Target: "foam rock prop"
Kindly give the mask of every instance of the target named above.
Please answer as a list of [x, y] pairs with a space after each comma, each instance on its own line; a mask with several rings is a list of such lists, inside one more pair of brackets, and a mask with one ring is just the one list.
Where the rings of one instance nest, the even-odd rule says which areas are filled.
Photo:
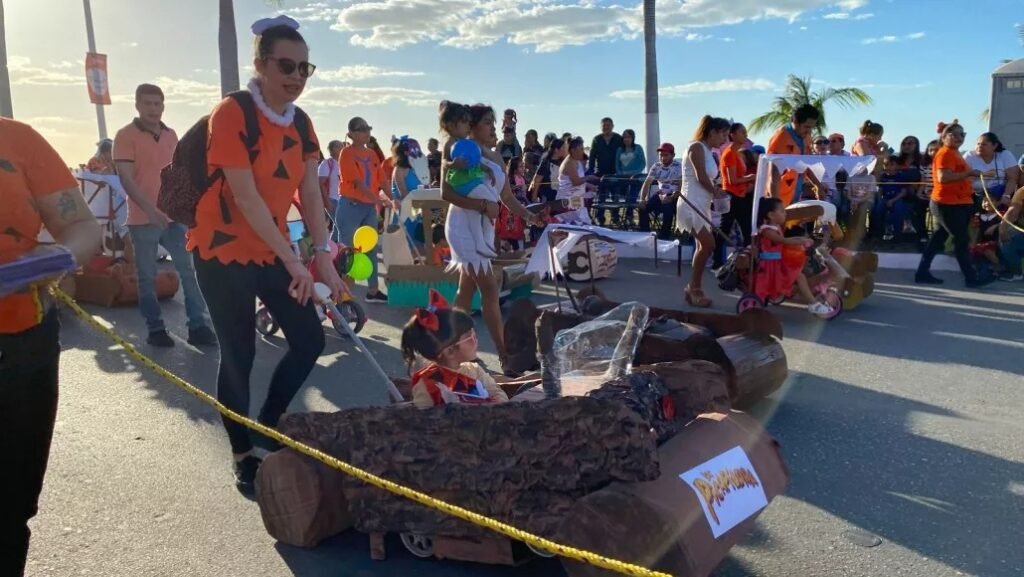
[[[783, 493], [788, 482], [788, 472], [782, 460], [777, 443], [751, 418], [738, 413], [703, 415], [688, 425], [678, 434], [659, 448], [663, 474], [654, 481], [635, 483], [616, 483], [581, 498], [565, 517], [557, 536], [566, 544], [681, 577], [707, 577], [729, 552], [753, 527], [755, 520], [772, 499]], [[573, 561], [562, 560], [569, 577], [611, 577], [612, 572]]]
[[[650, 480], [659, 474], [654, 436], [650, 432], [650, 423], [620, 402], [582, 397], [573, 397], [542, 401], [466, 407], [453, 405], [422, 410], [407, 406], [355, 409], [332, 413], [309, 413], [286, 415], [278, 428], [298, 440], [315, 442], [327, 452], [372, 473], [509, 522], [519, 522], [549, 535], [558, 515], [585, 491], [616, 481]], [[346, 477], [341, 483], [357, 529], [366, 532], [412, 532], [460, 537], [481, 536], [485, 530]]]
[[702, 414], [714, 412], [728, 412], [732, 406], [729, 374], [720, 366], [711, 362], [699, 360], [687, 360], [687, 361], [635, 366], [634, 371], [638, 373], [652, 373], [657, 375], [670, 395], [674, 408], [676, 421], [685, 424]]

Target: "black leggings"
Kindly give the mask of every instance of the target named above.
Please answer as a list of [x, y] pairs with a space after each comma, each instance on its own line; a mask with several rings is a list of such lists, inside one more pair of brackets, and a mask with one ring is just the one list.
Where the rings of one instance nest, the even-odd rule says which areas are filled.
[[[256, 419], [261, 423], [274, 428], [291, 401], [312, 370], [325, 345], [324, 332], [312, 301], [303, 307], [287, 293], [291, 277], [280, 261], [267, 265], [233, 263], [225, 265], [216, 260], [205, 260], [194, 258], [197, 278], [207, 303], [220, 348], [220, 361], [217, 384], [217, 399], [227, 407], [243, 415], [248, 415], [250, 406], [250, 374], [254, 363], [256, 331], [255, 298], [259, 298], [270, 311], [286, 338], [288, 349], [271, 376], [268, 395]], [[247, 428], [224, 417], [223, 421], [234, 454], [241, 454], [252, 450], [252, 441]]]
[[741, 198], [730, 194], [730, 211], [722, 216], [721, 230], [732, 240], [732, 231], [734, 223], [738, 223], [740, 227], [743, 246], [750, 246], [752, 237], [751, 232], [752, 222], [753, 194], [749, 193], [745, 196]]
[[18, 334], [0, 335], [0, 454], [4, 460], [5, 470], [0, 480], [0, 575], [18, 577], [23, 574], [29, 546], [30, 533], [28, 522], [36, 513], [48, 460], [58, 402], [59, 324], [56, 312], [49, 312], [40, 325]]
[[974, 213], [973, 204], [953, 205], [936, 203], [939, 218], [935, 229], [923, 253], [917, 273], [919, 275], [929, 274], [932, 261], [937, 254], [943, 251], [948, 238], [952, 236], [954, 244], [955, 256], [965, 280], [969, 283], [977, 282], [977, 274], [968, 250], [969, 236], [968, 232], [970, 221]]

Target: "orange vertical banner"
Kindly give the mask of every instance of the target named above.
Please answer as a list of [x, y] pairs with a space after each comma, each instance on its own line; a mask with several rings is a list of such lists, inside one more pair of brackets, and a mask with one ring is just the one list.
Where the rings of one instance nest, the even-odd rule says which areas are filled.
[[111, 102], [107, 69], [107, 55], [95, 53], [87, 53], [85, 66], [86, 70], [88, 91], [90, 100], [93, 104], [102, 105], [110, 105]]

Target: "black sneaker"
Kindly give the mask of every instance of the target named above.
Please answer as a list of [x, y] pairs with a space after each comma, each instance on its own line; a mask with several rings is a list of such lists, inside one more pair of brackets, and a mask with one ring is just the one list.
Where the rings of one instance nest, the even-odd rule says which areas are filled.
[[934, 276], [930, 273], [925, 273], [923, 274], [919, 273], [915, 275], [915, 283], [920, 284], [936, 285], [940, 285], [944, 283], [944, 281]]
[[376, 302], [387, 303], [388, 299], [387, 295], [380, 291], [375, 292], [377, 293], [367, 293], [365, 299], [368, 302]]
[[255, 481], [257, 472], [263, 460], [251, 455], [242, 460], [234, 462], [234, 474], [236, 487], [244, 496], [251, 497], [255, 495]]
[[252, 431], [250, 434], [252, 446], [268, 451], [268, 453], [272, 453], [282, 449], [283, 447], [278, 441], [259, 433]]
[[990, 275], [983, 278], [981, 278], [971, 281], [967, 281], [965, 284], [967, 288], [981, 288], [989, 285], [995, 282], [996, 278]]
[[166, 330], [160, 330], [149, 333], [147, 340], [147, 344], [155, 347], [166, 348], [170, 348], [175, 346], [174, 340], [170, 336]]
[[215, 333], [208, 326], [203, 326], [196, 329], [190, 329], [189, 331], [188, 344], [195, 346], [217, 346], [218, 342]]

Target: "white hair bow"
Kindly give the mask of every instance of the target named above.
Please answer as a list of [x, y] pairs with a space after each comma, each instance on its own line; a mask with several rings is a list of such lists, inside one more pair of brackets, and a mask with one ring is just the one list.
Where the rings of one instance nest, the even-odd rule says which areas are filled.
[[254, 35], [261, 35], [268, 30], [278, 26], [284, 26], [297, 31], [300, 27], [299, 22], [288, 16], [282, 14], [272, 18], [265, 18], [258, 20], [252, 24], [251, 29]]

